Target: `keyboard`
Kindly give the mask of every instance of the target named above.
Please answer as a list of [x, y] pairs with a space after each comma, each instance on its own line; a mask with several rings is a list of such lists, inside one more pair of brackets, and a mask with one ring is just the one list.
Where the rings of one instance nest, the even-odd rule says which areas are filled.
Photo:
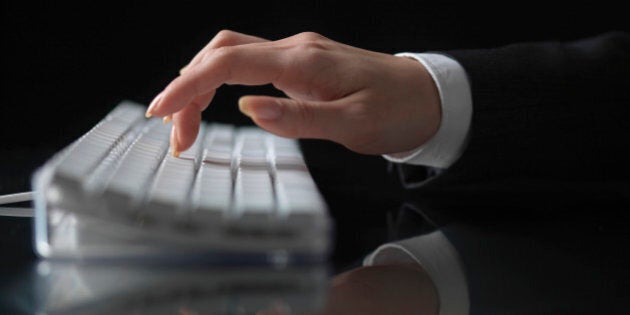
[[191, 148], [174, 157], [169, 146], [170, 126], [157, 118], [144, 118], [146, 106], [129, 101], [123, 101], [82, 137], [56, 154], [35, 172], [33, 180], [35, 195], [35, 229], [36, 249], [39, 255], [46, 257], [110, 258], [115, 257], [145, 258], [158, 257], [210, 257], [221, 262], [244, 262], [297, 263], [325, 261], [330, 251], [332, 224], [327, 205], [310, 173], [297, 140], [279, 137], [253, 126], [238, 126], [221, 123], [202, 122], [197, 138]]

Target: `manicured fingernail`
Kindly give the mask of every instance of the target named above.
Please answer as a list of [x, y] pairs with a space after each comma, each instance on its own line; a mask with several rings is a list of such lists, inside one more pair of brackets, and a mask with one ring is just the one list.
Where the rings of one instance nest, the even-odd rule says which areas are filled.
[[184, 73], [188, 67], [188, 65], [187, 65], [183, 67], [179, 70], [180, 75]]
[[148, 118], [152, 116], [152, 111], [162, 98], [163, 94], [164, 93], [160, 93], [153, 99], [148, 108], [144, 116]]
[[172, 154], [173, 157], [179, 157], [180, 153], [178, 146], [178, 141], [175, 127], [174, 125], [171, 129], [171, 133], [170, 142]]
[[279, 105], [276, 101], [272, 100], [257, 104], [257, 106], [253, 108], [248, 101], [247, 102], [248, 97], [241, 97], [239, 100], [239, 110], [244, 114], [252, 118], [258, 119], [271, 120], [281, 117], [282, 111]]
[[168, 115], [164, 117], [163, 118], [163, 122], [164, 124], [168, 124], [171, 120], [172, 122], [172, 115]]
[[239, 97], [238, 104], [239, 110], [244, 114], [249, 117], [252, 117], [252, 112], [251, 114], [249, 106], [245, 105], [247, 97], [241, 97], [240, 99]]

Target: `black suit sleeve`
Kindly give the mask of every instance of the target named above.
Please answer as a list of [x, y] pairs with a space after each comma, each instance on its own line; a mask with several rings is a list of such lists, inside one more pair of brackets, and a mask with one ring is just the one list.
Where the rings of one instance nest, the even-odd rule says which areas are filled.
[[[596, 37], [570, 42], [540, 42], [515, 44], [493, 49], [475, 49], [443, 52], [459, 61], [468, 74], [471, 85], [473, 101], [473, 117], [468, 145], [460, 159], [447, 170], [425, 181], [424, 189], [462, 188], [472, 184], [478, 187], [488, 184], [492, 187], [504, 187], [507, 182], [513, 183], [588, 182], [608, 182], [628, 179], [630, 155], [626, 149], [630, 141], [630, 33], [610, 32]], [[402, 174], [410, 178], [417, 169], [412, 166], [398, 165]]]

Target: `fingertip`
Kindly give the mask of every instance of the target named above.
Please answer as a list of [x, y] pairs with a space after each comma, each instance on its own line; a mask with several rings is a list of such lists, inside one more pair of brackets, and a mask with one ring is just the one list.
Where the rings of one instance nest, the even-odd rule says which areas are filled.
[[171, 152], [173, 157], [179, 157], [180, 153], [179, 149], [179, 145], [177, 137], [177, 130], [175, 126], [171, 127], [170, 144]]
[[184, 72], [188, 69], [189, 65], [186, 65], [180, 69], [179, 72], [180, 75], [184, 74]]
[[271, 121], [280, 119], [283, 113], [282, 104], [276, 99], [272, 97], [266, 97], [262, 96], [258, 97], [254, 96], [245, 96], [240, 98], [238, 103], [240, 111], [247, 116], [255, 120], [262, 120]]
[[296, 138], [304, 134], [303, 125], [299, 116], [294, 115], [293, 102], [292, 100], [267, 96], [244, 96], [239, 99], [239, 108], [242, 113], [251, 118], [254, 123], [259, 127], [269, 132], [282, 137]]
[[154, 115], [154, 111], [155, 109], [158, 105], [156, 104], [160, 103], [163, 97], [164, 92], [160, 92], [151, 102], [148, 107], [145, 113], [145, 117], [148, 118], [152, 117]]
[[241, 96], [238, 101], [238, 105], [239, 111], [240, 111], [245, 115], [249, 117], [253, 117], [252, 116], [249, 99], [252, 97], [246, 96]]

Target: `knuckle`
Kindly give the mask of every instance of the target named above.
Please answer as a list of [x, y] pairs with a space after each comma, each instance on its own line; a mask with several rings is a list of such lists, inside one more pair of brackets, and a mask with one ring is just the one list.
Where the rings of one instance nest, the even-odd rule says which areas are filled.
[[327, 41], [325, 37], [319, 34], [312, 32], [305, 32], [296, 35], [296, 46], [300, 52], [315, 52], [320, 51], [326, 49], [326, 41]]
[[317, 42], [310, 41], [306, 42], [301, 42], [296, 45], [295, 50], [296, 55], [295, 59], [300, 61], [303, 65], [308, 66], [317, 66], [325, 57], [325, 47], [321, 44]]
[[227, 29], [223, 29], [219, 31], [218, 31], [215, 37], [220, 38], [225, 37], [229, 37], [235, 34], [235, 32], [231, 30]]
[[219, 47], [215, 49], [211, 53], [207, 55], [206, 59], [210, 60], [210, 57], [218, 62], [224, 62], [228, 60], [233, 57], [235, 52], [235, 48], [232, 46], [222, 46], [224, 47]]
[[321, 44], [314, 42], [301, 42], [303, 43], [299, 43], [296, 47], [297, 52], [308, 60], [316, 60], [321, 57], [323, 50], [324, 52], [324, 48]]
[[218, 32], [211, 41], [211, 45], [214, 47], [219, 47], [231, 44], [236, 35], [236, 32], [230, 30], [224, 29]]
[[295, 35], [295, 41], [293, 45], [292, 53], [296, 64], [306, 68], [306, 72], [315, 71], [322, 68], [322, 66], [329, 63], [328, 58], [330, 58], [328, 51], [332, 48], [332, 43], [323, 36], [312, 32], [306, 32]]
[[324, 39], [324, 36], [315, 32], [303, 32], [296, 35], [295, 36], [298, 40], [303, 41], [310, 42], [319, 41]]

